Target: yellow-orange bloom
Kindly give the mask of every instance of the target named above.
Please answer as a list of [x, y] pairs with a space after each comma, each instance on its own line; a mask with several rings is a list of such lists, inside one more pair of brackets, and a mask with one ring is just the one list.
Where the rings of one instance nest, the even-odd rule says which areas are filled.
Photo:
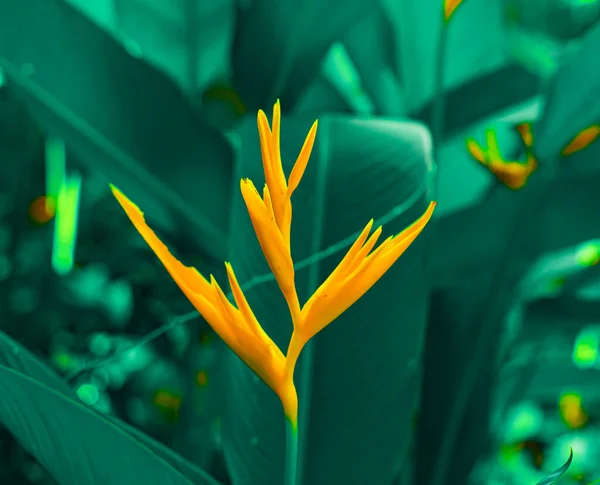
[[373, 224], [373, 219], [369, 222], [337, 267], [309, 299], [302, 309], [302, 333], [309, 339], [338, 317], [367, 292], [399, 258], [421, 232], [429, 220], [435, 207], [435, 202], [431, 202], [425, 213], [414, 223], [396, 236], [391, 236], [381, 243], [378, 248], [372, 251], [382, 231], [382, 226], [378, 228], [368, 237]]
[[496, 135], [493, 130], [488, 130], [486, 134], [486, 139], [488, 146], [485, 151], [474, 139], [470, 138], [466, 140], [467, 149], [471, 156], [494, 174], [499, 181], [509, 188], [516, 190], [522, 188], [527, 182], [530, 176], [537, 168], [537, 161], [529, 148], [528, 143], [531, 143], [530, 134], [524, 130], [525, 124], [517, 126], [517, 130], [527, 147], [527, 161], [523, 163], [515, 161], [507, 161], [501, 155], [498, 147]]
[[240, 188], [260, 246], [289, 307], [294, 327], [286, 357], [264, 331], [255, 317], [237, 281], [231, 265], [226, 263], [229, 282], [236, 305], [231, 304], [213, 277], [208, 281], [194, 268], [185, 266], [176, 259], [148, 226], [140, 209], [116, 188], [112, 187], [113, 193], [135, 226], [189, 300], [222, 339], [280, 398], [286, 415], [295, 429], [297, 425], [298, 399], [293, 379], [294, 369], [301, 350], [309, 339], [338, 317], [370, 289], [403, 253], [421, 232], [431, 217], [436, 203], [431, 203], [425, 213], [412, 225], [396, 236], [390, 237], [372, 252], [382, 230], [380, 226], [369, 238], [373, 223], [372, 219], [337, 267], [301, 309], [294, 282], [295, 277], [290, 245], [292, 212], [291, 196], [299, 184], [308, 162], [317, 131], [317, 121], [311, 128], [289, 177], [285, 179], [280, 152], [280, 107], [278, 102], [274, 106], [272, 131], [264, 112], [260, 111], [257, 120], [266, 182], [262, 198], [250, 180], [242, 179]]
[[266, 185], [263, 189], [263, 198], [259, 193], [250, 179], [242, 179], [240, 183], [241, 192], [259, 242], [266, 259], [287, 302], [295, 324], [300, 309], [294, 281], [294, 270], [290, 246], [292, 213], [291, 196], [298, 186], [306, 168], [313, 147], [319, 121], [313, 123], [287, 182], [284, 174], [280, 151], [280, 133], [281, 119], [280, 104], [278, 100], [273, 109], [273, 126], [271, 131], [265, 113], [260, 109], [257, 119]]
[[255, 317], [238, 283], [230, 263], [225, 263], [229, 282], [237, 307], [231, 304], [211, 274], [209, 283], [195, 268], [185, 266], [172, 255], [168, 249], [146, 223], [142, 211], [121, 192], [116, 187], [111, 186], [113, 193], [138, 231], [163, 264], [173, 279], [196, 309], [223, 340], [259, 377], [281, 397], [286, 395], [280, 387], [285, 366], [285, 359], [281, 351], [264, 331]]

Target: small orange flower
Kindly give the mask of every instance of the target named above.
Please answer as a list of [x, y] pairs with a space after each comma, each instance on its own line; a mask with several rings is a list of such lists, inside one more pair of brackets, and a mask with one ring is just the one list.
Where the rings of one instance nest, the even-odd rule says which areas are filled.
[[258, 126], [266, 184], [261, 198], [252, 181], [241, 179], [241, 192], [261, 248], [288, 305], [292, 319], [293, 330], [288, 350], [285, 356], [264, 331], [253, 314], [230, 264], [226, 263], [228, 279], [236, 306], [231, 304], [213, 277], [208, 281], [194, 268], [185, 266], [174, 257], [145, 222], [142, 211], [113, 186], [113, 193], [135, 226], [190, 301], [215, 331], [227, 344], [280, 398], [286, 415], [295, 430], [297, 426], [298, 400], [293, 378], [295, 364], [304, 345], [315, 335], [351, 306], [373, 286], [419, 235], [431, 217], [436, 203], [431, 202], [426, 212], [412, 225], [396, 236], [391, 236], [372, 252], [382, 231], [381, 226], [369, 237], [373, 224], [371, 220], [335, 270], [301, 308], [295, 288], [295, 275], [290, 246], [292, 213], [291, 196], [299, 184], [307, 165], [317, 132], [317, 121], [312, 126], [290, 175], [286, 181], [280, 154], [280, 106], [278, 101], [274, 106], [272, 131], [263, 110], [258, 113]]
[[528, 144], [531, 140], [529, 134], [523, 131], [523, 125], [519, 125], [517, 129], [527, 147], [527, 161], [524, 163], [516, 161], [508, 161], [503, 158], [500, 153], [497, 142], [496, 134], [494, 130], [487, 130], [486, 134], [487, 150], [483, 149], [474, 139], [470, 138], [466, 141], [467, 149], [473, 158], [493, 173], [499, 181], [509, 188], [515, 190], [522, 188], [527, 182], [529, 177], [537, 168], [537, 161], [529, 148]]

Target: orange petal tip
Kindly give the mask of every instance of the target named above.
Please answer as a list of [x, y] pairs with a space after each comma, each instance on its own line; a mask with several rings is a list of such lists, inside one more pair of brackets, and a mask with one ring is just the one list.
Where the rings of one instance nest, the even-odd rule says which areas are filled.
[[445, 0], [444, 3], [444, 17], [446, 22], [448, 22], [458, 7], [459, 7], [463, 0]]

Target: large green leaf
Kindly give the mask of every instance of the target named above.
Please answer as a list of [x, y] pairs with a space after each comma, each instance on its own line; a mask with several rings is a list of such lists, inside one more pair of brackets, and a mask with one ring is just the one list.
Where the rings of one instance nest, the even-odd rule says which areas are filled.
[[[370, 15], [364, 17], [353, 30], [344, 37], [343, 44], [348, 52], [349, 57], [355, 66], [359, 76], [361, 85], [359, 89], [350, 90], [355, 96], [359, 96], [364, 91], [373, 107], [373, 114], [388, 116], [406, 116], [406, 103], [397, 73], [394, 45], [394, 36], [397, 34], [392, 27], [392, 23], [380, 5], [376, 3], [372, 9]], [[347, 77], [343, 71], [338, 75], [342, 80]]]
[[73, 7], [61, 0], [0, 1], [0, 66], [8, 77], [12, 92], [19, 96], [45, 131], [64, 139], [69, 151], [91, 170], [104, 174], [107, 179], [120, 187], [152, 213], [162, 228], [192, 235], [208, 254], [222, 260], [226, 251], [232, 159], [232, 150], [223, 137], [197, 116], [179, 90], [164, 76], [141, 59], [132, 57], [109, 35]]
[[293, 0], [282, 0], [275, 2], [268, 0], [255, 0], [240, 8], [233, 51], [233, 64], [234, 86], [247, 106], [253, 111], [273, 102], [276, 97], [281, 98], [283, 109], [288, 110], [293, 109], [302, 91], [318, 72], [320, 65], [332, 42], [338, 40], [364, 16], [369, 12], [372, 6], [369, 0], [350, 0], [345, 2], [342, 8], [335, 9], [335, 15], [331, 14], [332, 5], [320, 0], [306, 0], [300, 3]]
[[[441, 447], [442, 440], [450, 425], [450, 413], [457, 396], [456, 390], [460, 384], [474, 347], [481, 333], [481, 324], [473, 318], [475, 307], [473, 303], [484, 299], [490, 286], [491, 276], [484, 266], [476, 275], [461, 275], [455, 278], [451, 287], [442, 291], [433, 291], [430, 303], [430, 311], [425, 343], [422, 401], [417, 427], [417, 456], [415, 462], [415, 484], [431, 484]], [[484, 354], [484, 358], [478, 361], [478, 379], [469, 397], [464, 414], [460, 418], [460, 443], [452, 449], [446, 484], [465, 483], [469, 473], [481, 452], [481, 443], [487, 442], [492, 393], [495, 384], [494, 371], [497, 360], [497, 347]], [[500, 339], [500, 332], [494, 335]]]
[[109, 2], [91, 2], [84, 0], [65, 0], [75, 6], [119, 40], [127, 39], [129, 44], [134, 41], [143, 53], [146, 61], [170, 75], [172, 79], [188, 93], [202, 90], [211, 82], [227, 73], [229, 69], [229, 51], [232, 40], [235, 17], [235, 0], [216, 0], [209, 2], [161, 0], [130, 0], [119, 3], [117, 9]]
[[[600, 182], [597, 159], [599, 142], [567, 158], [561, 157], [560, 152], [577, 133], [600, 119], [600, 106], [595, 91], [600, 79], [600, 70], [593, 61], [600, 47], [600, 26], [589, 33], [578, 50], [557, 72], [548, 87], [544, 109], [539, 120], [534, 125], [534, 149], [542, 172], [558, 157], [558, 175], [545, 190], [545, 203], [521, 233], [522, 241], [531, 241], [515, 251], [514, 259], [522, 262], [524, 268], [541, 253], [559, 249], [600, 237], [598, 186]], [[530, 188], [516, 192], [499, 186], [477, 205], [452, 214], [440, 220], [438, 227], [439, 235], [437, 250], [432, 253], [437, 285], [444, 286], [452, 284], [457, 275], [497, 262], [508, 242], [509, 227], [523, 208], [523, 202]], [[530, 180], [534, 181], [542, 174], [534, 174]]]
[[[396, 45], [396, 53], [400, 71], [399, 75], [411, 104], [409, 108], [414, 111], [419, 109], [434, 96], [437, 64], [437, 55], [443, 20], [443, 2], [439, 0], [384, 0], [383, 4], [397, 32]], [[460, 85], [472, 78], [494, 70], [505, 62], [505, 55], [502, 41], [503, 30], [502, 13], [502, 2], [498, 0], [470, 0], [464, 2], [455, 13], [449, 26], [446, 48], [446, 63], [444, 79], [444, 87], [450, 88]]]
[[[160, 483], [159, 479], [171, 480], [166, 483], [205, 485], [219, 485], [206, 473], [174, 452], [138, 430], [114, 417], [99, 415], [81, 404], [73, 390], [54, 371], [23, 347], [0, 331], [0, 389], [0, 412], [1, 420], [24, 446], [45, 465], [61, 484], [132, 483], [143, 478], [135, 476], [136, 466], [157, 472], [155, 479], [147, 484]], [[123, 468], [123, 463], [116, 462], [113, 456], [132, 453], [132, 462]], [[28, 397], [22, 400], [23, 392], [29, 392]], [[15, 407], [21, 409], [21, 414], [15, 414]], [[102, 477], [112, 477], [106, 483]], [[97, 476], [94, 470], [103, 470]], [[52, 416], [47, 421], [44, 416]], [[58, 421], [64, 422], [60, 427]], [[54, 423], [51, 427], [47, 423]]]
[[[460, 85], [446, 91], [445, 107], [443, 120], [444, 132], [444, 138], [457, 135], [475, 123], [491, 116], [512, 106], [525, 102], [538, 94], [540, 87], [540, 79], [517, 64], [509, 63], [497, 69], [473, 78]], [[421, 121], [431, 124], [433, 119], [435, 98], [425, 104], [414, 116]]]
[[[438, 288], [455, 284], [459, 275], [479, 272], [481, 268], [490, 267], [498, 262], [508, 243], [509, 229], [523, 207], [522, 203], [527, 194], [524, 189], [520, 191], [511, 191], [502, 186], [496, 186], [485, 199], [475, 205], [441, 218], [437, 225], [436, 249], [432, 252], [433, 282]], [[523, 230], [520, 236], [525, 243], [521, 248], [514, 247], [513, 262], [524, 269], [542, 253], [561, 249], [587, 240], [600, 238], [598, 190], [600, 183], [600, 174], [581, 173], [578, 177], [572, 176], [567, 180], [558, 177], [549, 187], [543, 208]]]
[[[300, 358], [296, 380], [300, 399], [301, 485], [345, 484], [350, 485], [390, 485], [407, 463], [412, 431], [412, 416], [417, 406], [420, 384], [420, 362], [429, 286], [425, 268], [428, 243], [425, 235], [420, 237], [366, 296], [312, 340]], [[300, 301], [304, 300], [332, 270], [367, 221], [373, 217], [384, 224], [385, 235], [397, 233], [422, 214], [428, 201], [429, 177], [432, 164], [430, 135], [420, 124], [391, 120], [372, 120], [328, 116], [321, 118], [313, 155], [303, 180], [294, 196], [294, 216], [292, 234], [292, 250], [298, 269], [296, 275]], [[225, 455], [235, 485], [281, 485], [283, 477], [284, 457], [284, 419], [281, 406], [274, 394], [233, 354], [228, 367], [228, 398], [223, 420], [223, 439]], [[231, 248], [231, 260], [241, 283], [269, 272], [242, 201], [239, 195], [233, 205], [232, 222], [235, 232]], [[275, 283], [270, 281], [247, 290], [248, 300], [268, 334], [285, 350], [291, 331], [289, 313]], [[242, 127], [242, 154], [238, 176], [251, 178], [259, 188], [264, 182], [254, 119]], [[312, 120], [305, 118], [283, 118], [281, 145], [285, 170], [289, 172]], [[341, 241], [339, 247], [326, 258], [309, 265], [301, 264], [304, 259]]]
[[536, 151], [541, 160], [547, 160], [557, 156], [573, 137], [581, 130], [600, 121], [600, 100], [598, 96], [598, 86], [600, 82], [600, 67], [597, 61], [600, 48], [600, 23], [584, 37], [579, 48], [561, 67], [550, 82], [547, 90], [545, 108], [539, 121], [534, 128]]

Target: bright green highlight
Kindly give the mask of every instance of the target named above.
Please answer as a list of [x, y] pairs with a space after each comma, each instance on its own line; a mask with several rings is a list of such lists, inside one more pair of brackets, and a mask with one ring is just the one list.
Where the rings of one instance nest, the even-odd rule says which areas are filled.
[[357, 113], [364, 115], [370, 115], [374, 113], [375, 109], [372, 101], [364, 90], [362, 86], [361, 78], [355, 65], [343, 44], [339, 43], [334, 43], [331, 47], [323, 63], [323, 74], [329, 82], [333, 84]]
[[574, 346], [573, 355], [573, 361], [576, 366], [580, 368], [590, 368], [597, 362], [599, 343], [599, 338], [597, 334], [588, 331], [586, 332], [582, 332], [577, 338]]
[[538, 413], [534, 410], [530, 408], [523, 407], [519, 412], [515, 418], [513, 425], [516, 430], [523, 431], [528, 431], [532, 429], [536, 429], [540, 424], [540, 417]]
[[286, 450], [285, 473], [284, 485], [297, 485], [298, 467], [298, 459], [299, 447], [298, 430], [296, 425], [286, 418]]
[[61, 186], [65, 183], [66, 175], [66, 153], [64, 141], [57, 137], [48, 136], [45, 142], [45, 155], [46, 177], [46, 195], [48, 201], [57, 201]]
[[59, 190], [57, 201], [52, 259], [52, 267], [58, 274], [63, 275], [67, 274], [72, 270], [74, 263], [74, 255], [76, 240], [78, 221], [79, 203], [81, 184], [81, 178], [77, 175], [68, 178]]
[[600, 241], [594, 241], [587, 243], [578, 251], [577, 255], [577, 259], [580, 264], [587, 267], [597, 265], [600, 261]]
[[96, 386], [89, 384], [82, 384], [77, 390], [77, 394], [79, 398], [83, 402], [88, 405], [93, 405], [97, 403], [99, 399], [99, 392]]

